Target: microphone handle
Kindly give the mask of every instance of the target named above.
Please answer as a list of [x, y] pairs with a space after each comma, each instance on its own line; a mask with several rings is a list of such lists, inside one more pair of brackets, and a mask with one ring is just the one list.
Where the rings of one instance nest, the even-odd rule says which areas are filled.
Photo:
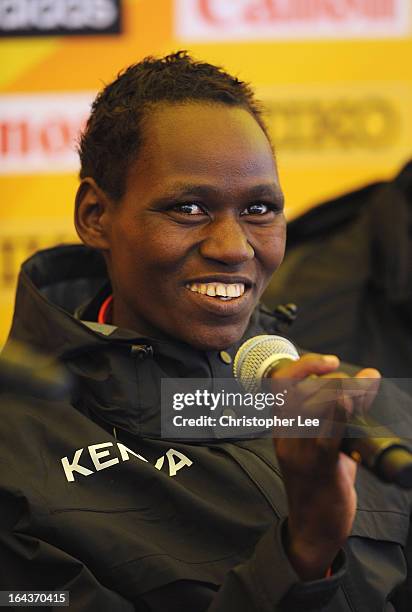
[[[409, 443], [394, 435], [391, 430], [379, 424], [369, 417], [365, 418], [360, 415], [353, 415], [346, 427], [347, 435], [342, 439], [341, 450], [346, 454], [364, 465], [382, 481], [395, 484], [406, 489], [412, 488], [412, 454]], [[380, 437], [369, 436], [367, 432], [369, 428], [379, 428]]]

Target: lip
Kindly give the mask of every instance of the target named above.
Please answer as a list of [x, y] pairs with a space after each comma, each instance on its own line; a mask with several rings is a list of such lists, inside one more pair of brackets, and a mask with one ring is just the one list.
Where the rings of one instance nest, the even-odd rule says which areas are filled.
[[[221, 317], [231, 317], [244, 314], [250, 310], [253, 306], [253, 292], [250, 287], [247, 287], [244, 280], [238, 281], [245, 283], [245, 294], [227, 301], [220, 300], [219, 298], [193, 292], [189, 289], [185, 288], [187, 294], [187, 298], [197, 307], [208, 312], [208, 313], [217, 315]], [[213, 276], [213, 280], [203, 281], [202, 282], [228, 282], [229, 281], [215, 280], [218, 278]], [[198, 280], [196, 281], [187, 281], [190, 282], [201, 282]], [[207, 278], [212, 279], [212, 277]]]

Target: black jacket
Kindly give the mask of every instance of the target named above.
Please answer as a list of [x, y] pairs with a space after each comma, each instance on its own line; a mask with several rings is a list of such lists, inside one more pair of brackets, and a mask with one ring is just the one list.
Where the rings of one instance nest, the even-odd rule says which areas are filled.
[[[70, 591], [70, 609], [114, 612], [138, 610], [232, 612], [322, 610], [334, 612], [408, 611], [412, 596], [409, 569], [411, 551], [408, 539], [411, 495], [380, 482], [361, 468], [358, 477], [358, 513], [346, 549], [337, 556], [331, 578], [305, 583], [300, 582], [284, 552], [281, 533], [288, 513], [284, 489], [271, 439], [193, 444], [162, 440], [159, 433], [159, 393], [161, 377], [230, 377], [230, 368], [216, 352], [202, 353], [182, 343], [137, 337], [132, 332], [94, 323], [101, 296], [79, 311], [79, 305], [89, 300], [106, 280], [104, 265], [97, 254], [81, 246], [67, 246], [38, 253], [24, 264], [20, 277], [11, 337], [31, 344], [63, 362], [79, 382], [68, 401], [43, 401], [4, 394], [0, 406], [0, 590], [58, 589]], [[244, 337], [276, 332], [276, 320], [257, 310]], [[412, 417], [400, 407], [396, 417], [401, 430], [412, 430]], [[227, 350], [233, 357], [238, 345]]]

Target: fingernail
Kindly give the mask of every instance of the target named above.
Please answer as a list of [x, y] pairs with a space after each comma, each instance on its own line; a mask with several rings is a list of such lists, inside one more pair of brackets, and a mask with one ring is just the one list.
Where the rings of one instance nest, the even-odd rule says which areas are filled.
[[340, 362], [339, 358], [335, 355], [324, 355], [323, 358], [324, 362], [328, 365], [334, 366], [338, 366]]
[[381, 378], [381, 374], [378, 369], [372, 368], [364, 368], [362, 371], [361, 369], [362, 377], [367, 378]]

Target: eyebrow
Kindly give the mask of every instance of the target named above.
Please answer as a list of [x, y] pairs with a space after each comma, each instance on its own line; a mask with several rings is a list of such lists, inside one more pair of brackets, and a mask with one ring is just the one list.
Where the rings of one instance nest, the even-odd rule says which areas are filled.
[[[188, 195], [203, 197], [215, 197], [221, 195], [221, 190], [218, 188], [211, 185], [203, 185], [187, 183], [177, 183], [171, 187], [164, 196], [158, 199], [157, 202], [167, 201]], [[283, 204], [284, 200], [284, 196], [282, 190], [274, 183], [266, 183], [256, 185], [244, 191], [244, 195], [250, 198], [269, 197], [275, 199], [278, 204]]]

